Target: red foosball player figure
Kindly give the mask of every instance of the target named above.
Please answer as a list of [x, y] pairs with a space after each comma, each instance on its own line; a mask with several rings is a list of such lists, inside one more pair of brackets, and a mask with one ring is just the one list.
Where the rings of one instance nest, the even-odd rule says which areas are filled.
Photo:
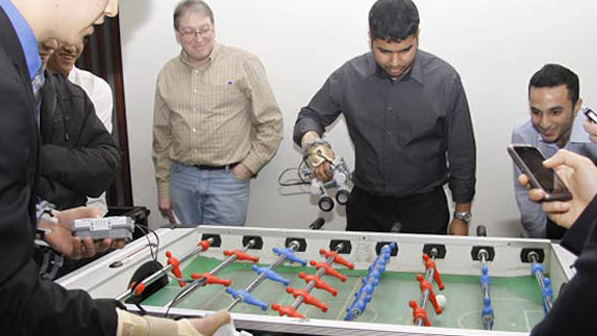
[[202, 273], [200, 274], [192, 273], [190, 278], [196, 279], [205, 278], [204, 283], [203, 281], [203, 286], [210, 284], [218, 284], [222, 285], [226, 287], [230, 286], [231, 282], [232, 282], [230, 279], [224, 280], [213, 275], [208, 273]]
[[180, 287], [184, 287], [185, 283], [182, 281], [182, 277], [179, 265], [179, 260], [172, 256], [172, 253], [169, 251], [166, 252], [166, 257], [168, 258], [167, 263], [168, 265], [172, 265], [172, 273], [179, 279], [178, 284], [179, 282]]
[[434, 293], [432, 287], [431, 283], [430, 283], [426, 281], [425, 280], [421, 274], [417, 274], [416, 278], [420, 283], [420, 289], [423, 294], [424, 290], [428, 290], [429, 292], [429, 299], [434, 307], [435, 311], [438, 315], [442, 313], [442, 309], [438, 304]]
[[205, 252], [210, 246], [210, 242], [207, 240], [202, 240], [196, 245], [199, 246], [202, 248], [201, 252]]
[[247, 260], [251, 261], [255, 263], [259, 261], [259, 257], [256, 257], [243, 252], [239, 250], [235, 250], [231, 251], [227, 250], [223, 250], [223, 254], [227, 256], [235, 255], [237, 260]]
[[281, 306], [275, 303], [271, 305], [272, 309], [278, 311], [279, 315], [282, 316], [286, 315], [290, 317], [293, 317], [300, 318], [304, 319], [305, 317], [297, 312], [293, 307], [289, 306]]
[[435, 262], [429, 258], [430, 257], [426, 254], [422, 254], [424, 255], [422, 257], [425, 262], [425, 265], [426, 269], [433, 268], [434, 272], [434, 278], [440, 290], [443, 290], [444, 288], [443, 282], [442, 282], [440, 274], [437, 269]]
[[302, 272], [298, 273], [299, 278], [300, 278], [304, 279], [306, 283], [313, 281], [315, 289], [316, 288], [325, 290], [329, 292], [334, 296], [338, 295], [338, 291], [322, 280], [315, 274], [306, 274]]
[[352, 270], [354, 268], [354, 264], [349, 262], [339, 255], [338, 252], [334, 251], [327, 251], [323, 249], [320, 249], [319, 252], [320, 254], [325, 256], [327, 258], [331, 257], [333, 258], [333, 262], [336, 263], [343, 265]]
[[413, 322], [416, 326], [417, 320], [421, 319], [424, 323], [425, 326], [431, 326], [429, 321], [427, 317], [426, 311], [422, 308], [418, 307], [417, 303], [413, 300], [412, 300], [408, 302], [410, 303], [409, 304], [413, 309]]
[[326, 263], [325, 262], [321, 262], [317, 263], [316, 261], [312, 260], [311, 260], [309, 264], [313, 266], [317, 269], [324, 268], [325, 272], [325, 274], [334, 276], [338, 278], [341, 282], [345, 282], [347, 278], [347, 276], [345, 276], [336, 271], [336, 270]]
[[321, 302], [311, 295], [310, 294], [310, 293], [303, 289], [295, 289], [291, 287], [287, 287], [286, 290], [289, 293], [295, 298], [299, 297], [297, 296], [302, 296], [303, 303], [312, 305], [319, 308], [324, 312], [327, 312], [329, 306], [328, 305]]
[[141, 295], [145, 289], [145, 285], [141, 282], [137, 284], [136, 282], [132, 282], [129, 286], [130, 287], [128, 288], [133, 290], [132, 296], [133, 294], [133, 297], [137, 297]]

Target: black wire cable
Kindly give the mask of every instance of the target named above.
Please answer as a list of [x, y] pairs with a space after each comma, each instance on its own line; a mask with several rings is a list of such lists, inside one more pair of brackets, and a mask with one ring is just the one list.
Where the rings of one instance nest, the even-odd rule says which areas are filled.
[[[139, 224], [135, 224], [135, 227], [139, 228], [145, 235], [146, 238], [148, 242], [148, 245], [150, 249], [151, 256], [154, 261], [157, 261], [157, 254], [159, 250], [159, 243], [160, 245], [159, 237], [156, 232], [152, 229]], [[156, 241], [155, 245], [153, 244], [152, 243], [149, 237], [149, 233], [152, 233], [155, 237]], [[154, 248], [155, 246], [155, 250], [154, 252]]]
[[[153, 260], [157, 262], [158, 253], [159, 249], [159, 235], [157, 235], [156, 231], [150, 228], [146, 227], [143, 226], [139, 224], [135, 224], [135, 226], [141, 229], [145, 235], [148, 241], [148, 244], [150, 248], [150, 252]], [[195, 280], [193, 279], [186, 279], [180, 278], [180, 279], [169, 273], [166, 273], [166, 276], [171, 279], [178, 281], [182, 281], [188, 283], [192, 282]], [[156, 240], [156, 245], [152, 244], [148, 237], [149, 237], [149, 233], [151, 233], [155, 236]], [[155, 252], [151, 249], [155, 247]]]
[[[147, 228], [139, 224], [135, 224], [135, 226], [140, 228], [145, 234], [148, 240], [152, 257], [157, 262], [157, 253], [159, 250], [159, 237], [156, 232], [152, 229], [147, 227]], [[178, 278], [172, 275], [168, 272], [165, 272], [166, 276], [171, 279], [178, 281], [182, 281], [186, 283], [190, 283], [197, 280], [193, 279], [188, 279]], [[180, 291], [171, 302], [173, 303], [169, 305], [163, 317], [168, 317], [170, 309], [184, 291]], [[155, 236], [156, 240], [155, 249], [157, 250], [153, 253], [151, 242], [148, 237], [150, 232]], [[133, 302], [141, 312], [143, 314], [147, 313], [143, 308], [139, 302]], [[149, 233], [146, 231], [148, 229]]]
[[[293, 168], [288, 168], [286, 169], [279, 175], [278, 180], [278, 184], [283, 187], [288, 187], [292, 186], [305, 185], [310, 183], [311, 182], [306, 182], [302, 177], [300, 173], [300, 168], [296, 168], [292, 167]], [[296, 170], [298, 174], [299, 180], [297, 181], [292, 182], [286, 181], [282, 181], [283, 176], [290, 171], [294, 171], [292, 170]]]
[[[135, 224], [135, 227], [139, 228], [145, 235], [149, 246], [152, 259], [157, 262], [160, 241], [159, 240], [159, 236], [156, 231], [148, 227], [145, 227], [139, 224]], [[186, 279], [178, 278], [174, 276], [167, 272], [164, 274], [169, 278], [178, 281], [182, 281], [187, 283], [191, 283], [198, 280], [192, 279]], [[173, 303], [169, 305], [163, 317], [168, 317], [170, 309], [184, 291], [180, 291], [171, 302]], [[139, 310], [142, 316], [148, 313], [144, 309], [139, 301], [133, 298], [133, 303]], [[154, 246], [151, 242], [149, 237], [149, 233], [153, 234], [156, 240], [155, 247], [155, 251], [153, 250]], [[134, 287], [130, 289], [134, 292]]]
[[180, 297], [184, 291], [185, 290], [180, 290], [168, 306], [164, 314], [164, 318], [168, 318], [169, 312], [170, 310], [173, 306], [175, 302], [177, 302]]
[[[179, 299], [183, 294], [185, 291], [184, 289], [180, 291], [177, 294], [168, 306], [165, 313], [164, 312], [164, 317], [167, 318], [170, 310], [173, 306]], [[187, 280], [183, 280], [186, 282], [190, 282], [199, 281], [203, 278], [199, 278], [200, 279]], [[177, 278], [176, 278], [177, 280], [179, 279]]]
[[[157, 262], [160, 241], [159, 240], [159, 236], [156, 231], [148, 227], [139, 224], [135, 224], [135, 227], [139, 228], [145, 235], [149, 246], [152, 259]], [[141, 315], [145, 315], [147, 313], [138, 300], [133, 299], [133, 303], [140, 311]], [[166, 272], [166, 277], [176, 280], [181, 280], [185, 282], [191, 282], [195, 280], [190, 279], [180, 279]], [[151, 232], [154, 236], [156, 241], [155, 246], [151, 241], [149, 237]], [[172, 302], [176, 302], [182, 293], [184, 291], [180, 291]], [[167, 310], [164, 316], [167, 317], [172, 306], [171, 304], [167, 309]], [[134, 291], [134, 288], [130, 289]], [[153, 250], [155, 247], [155, 251]]]
[[147, 314], [147, 311], [145, 310], [137, 299], [134, 299], [133, 302], [134, 304], [139, 310], [140, 315], [143, 316]]
[[[316, 155], [323, 159], [327, 162], [333, 165], [335, 163], [323, 155], [318, 153], [314, 154], [308, 154], [303, 156], [301, 162], [297, 168], [294, 167], [288, 168], [282, 171], [278, 178], [278, 184], [283, 187], [286, 187], [302, 185], [306, 185], [311, 183], [311, 180], [306, 180], [301, 173], [302, 167], [308, 165], [307, 160], [310, 155]], [[298, 181], [294, 182], [282, 181], [282, 179], [287, 172], [297, 170]]]
[[309, 184], [311, 179], [309, 179], [309, 181], [303, 179], [303, 177], [300, 173], [301, 167], [303, 166], [307, 166], [307, 169], [309, 169], [308, 167], [307, 158], [305, 155], [302, 159], [301, 163], [300, 163], [298, 168], [299, 174], [299, 179], [306, 184]]

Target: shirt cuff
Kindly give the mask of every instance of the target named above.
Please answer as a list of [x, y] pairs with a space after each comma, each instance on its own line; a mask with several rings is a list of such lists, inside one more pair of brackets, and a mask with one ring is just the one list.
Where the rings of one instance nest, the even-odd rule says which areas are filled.
[[168, 319], [149, 316], [140, 316], [121, 309], [117, 308], [118, 319], [117, 336], [163, 336], [167, 335], [180, 336], [204, 336], [193, 327], [188, 319], [183, 319], [176, 321]]
[[166, 182], [159, 183], [159, 181], [157, 186], [158, 192], [158, 199], [170, 199], [170, 183]]
[[250, 170], [253, 175], [255, 175], [261, 170], [265, 163], [255, 154], [253, 153], [249, 153], [241, 162], [242, 164]]
[[455, 203], [472, 203], [474, 198], [475, 192], [475, 185], [476, 179], [470, 180], [459, 180], [457, 181], [453, 180], [449, 181], [449, 186], [452, 194], [452, 198]]
[[577, 219], [564, 236], [560, 244], [574, 254], [579, 255], [582, 251], [585, 243], [589, 235], [592, 226], [594, 226], [595, 218], [597, 218], [597, 196], [595, 196], [591, 202], [587, 206], [581, 215]]

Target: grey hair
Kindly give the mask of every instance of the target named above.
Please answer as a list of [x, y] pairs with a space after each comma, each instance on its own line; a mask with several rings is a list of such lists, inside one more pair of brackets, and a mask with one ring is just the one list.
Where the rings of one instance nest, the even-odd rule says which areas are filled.
[[209, 17], [212, 24], [214, 24], [214, 18], [213, 13], [210, 7], [204, 1], [200, 0], [183, 0], [178, 3], [175, 9], [173, 17], [174, 25], [175, 30], [178, 30], [179, 26], [179, 18], [184, 14], [189, 11], [193, 11], [198, 13], [203, 14]]

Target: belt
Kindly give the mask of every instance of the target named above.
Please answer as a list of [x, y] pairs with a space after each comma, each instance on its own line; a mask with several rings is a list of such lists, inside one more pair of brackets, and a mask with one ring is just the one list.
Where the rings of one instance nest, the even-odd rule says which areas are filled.
[[237, 162], [238, 163], [227, 164], [229, 165], [216, 166], [199, 164], [193, 166], [201, 170], [220, 170], [231, 169], [239, 163]]

